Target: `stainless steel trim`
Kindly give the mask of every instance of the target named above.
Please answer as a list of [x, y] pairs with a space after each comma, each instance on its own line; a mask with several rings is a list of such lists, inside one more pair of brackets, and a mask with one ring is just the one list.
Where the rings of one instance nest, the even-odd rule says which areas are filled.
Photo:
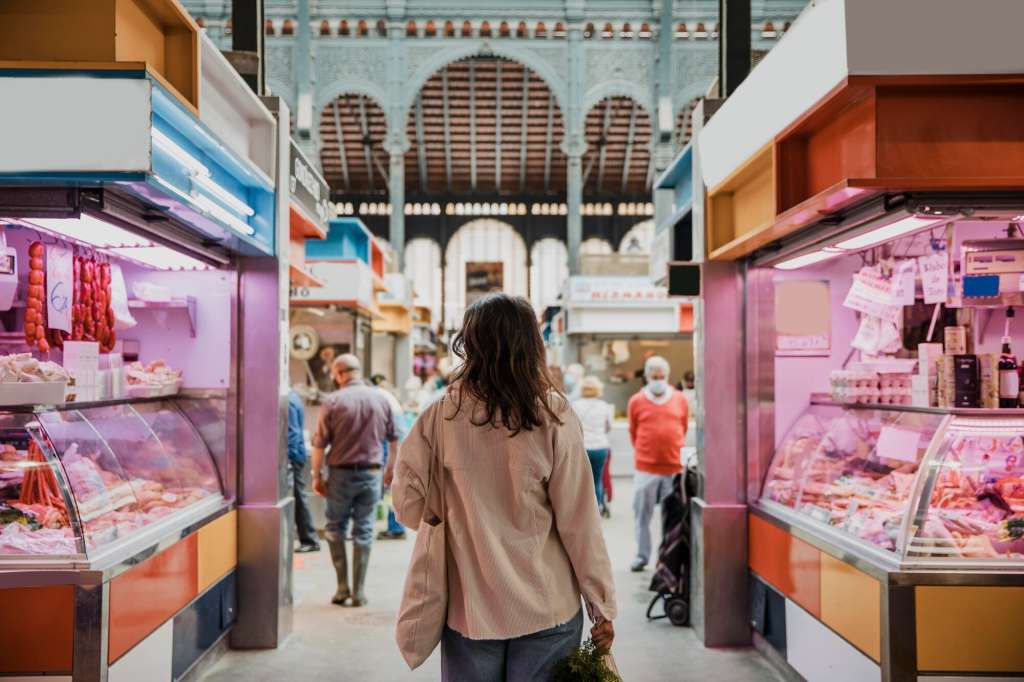
[[930, 488], [925, 498], [924, 491], [927, 482], [935, 478], [928, 472], [934, 465], [935, 458], [938, 450], [944, 440], [953, 416], [946, 416], [936, 430], [919, 464], [913, 488], [908, 499], [906, 511], [903, 516], [897, 541], [897, 550], [905, 565], [906, 561], [906, 550], [911, 539], [910, 534], [912, 528], [920, 525], [920, 501], [931, 497]]
[[881, 682], [918, 682], [917, 659], [916, 608], [914, 587], [882, 584], [880, 617], [881, 623]]
[[856, 410], [871, 410], [959, 416], [968, 417], [994, 417], [1017, 418], [1024, 420], [1024, 408], [1002, 409], [962, 408], [924, 407], [905, 405], [878, 404], [862, 403], [840, 403], [827, 399], [811, 397], [810, 405], [831, 406]]
[[75, 600], [73, 658], [73, 679], [77, 682], [106, 682], [108, 670], [109, 588], [108, 584], [102, 583], [76, 586], [74, 592]]

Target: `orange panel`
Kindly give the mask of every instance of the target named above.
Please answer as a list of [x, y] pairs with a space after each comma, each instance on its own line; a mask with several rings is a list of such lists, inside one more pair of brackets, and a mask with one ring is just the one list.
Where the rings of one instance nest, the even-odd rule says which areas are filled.
[[821, 619], [820, 573], [820, 551], [758, 516], [751, 514], [749, 518], [749, 562], [751, 570], [815, 617]]
[[694, 332], [694, 318], [693, 307], [690, 305], [679, 305], [679, 332]]
[[821, 620], [833, 630], [878, 663], [881, 655], [881, 585], [878, 580], [841, 561], [826, 554], [821, 554]]
[[1024, 587], [936, 586], [917, 586], [915, 590], [918, 668], [921, 672], [942, 671], [977, 673], [1024, 673], [1024, 649], [1021, 645], [1024, 628]]
[[197, 593], [203, 592], [237, 565], [237, 513], [233, 510], [198, 530], [197, 537], [198, 574]]
[[4, 589], [0, 590], [0, 674], [71, 673], [72, 669], [74, 633], [74, 587], [69, 585]]
[[197, 594], [198, 571], [197, 566], [197, 536], [192, 534], [177, 544], [112, 580], [109, 589], [109, 644], [108, 661], [112, 663], [155, 630], [190, 602]]

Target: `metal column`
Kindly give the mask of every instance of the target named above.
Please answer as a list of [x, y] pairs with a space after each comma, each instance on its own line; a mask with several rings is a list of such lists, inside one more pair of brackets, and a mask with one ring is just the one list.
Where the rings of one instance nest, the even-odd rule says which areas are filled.
[[562, 148], [567, 157], [567, 248], [570, 274], [578, 274], [580, 270], [579, 253], [582, 236], [582, 198], [583, 190], [582, 157], [585, 152], [583, 98], [584, 81], [582, 8], [574, 5], [567, 8], [567, 16], [570, 21], [568, 29], [568, 51], [569, 67], [568, 90], [568, 105], [565, 113], [566, 135]]
[[264, 38], [264, 0], [235, 0], [232, 4], [232, 53], [228, 55], [233, 64], [255, 93], [261, 94], [265, 91]]
[[[287, 257], [240, 257], [238, 300], [238, 391], [235, 417], [239, 456], [238, 493], [238, 619], [229, 639], [234, 648], [276, 648], [292, 630], [292, 545], [293, 501], [289, 484], [286, 448], [288, 347], [287, 333], [289, 281]], [[289, 159], [289, 111], [284, 101], [277, 98], [270, 108], [278, 112], [278, 159]], [[288, 254], [288, 238], [289, 202], [277, 201], [276, 254]], [[289, 164], [279, 162], [276, 180], [278, 197], [289, 197]]]
[[719, 46], [719, 91], [721, 97], [726, 98], [732, 94], [749, 73], [751, 66], [751, 0], [719, 0], [720, 27]]

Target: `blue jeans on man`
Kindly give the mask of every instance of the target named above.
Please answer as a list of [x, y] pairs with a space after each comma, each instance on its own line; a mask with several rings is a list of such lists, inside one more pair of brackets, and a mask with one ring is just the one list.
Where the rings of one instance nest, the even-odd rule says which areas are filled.
[[352, 521], [352, 539], [355, 546], [368, 547], [372, 544], [376, 506], [381, 496], [382, 473], [380, 469], [346, 469], [339, 467], [330, 467], [327, 483], [326, 536], [329, 540], [342, 541], [349, 522]]

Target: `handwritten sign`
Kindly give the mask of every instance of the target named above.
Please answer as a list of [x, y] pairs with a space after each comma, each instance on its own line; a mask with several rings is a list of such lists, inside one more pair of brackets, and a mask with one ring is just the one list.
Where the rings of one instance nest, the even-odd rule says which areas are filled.
[[948, 282], [948, 254], [944, 252], [938, 252], [931, 255], [917, 258], [921, 276], [924, 299], [926, 304], [942, 303], [946, 301]]
[[896, 323], [902, 316], [902, 307], [894, 301], [892, 281], [884, 278], [878, 273], [870, 269], [866, 268], [853, 276], [853, 283], [842, 305], [870, 316]]
[[915, 260], [910, 259], [899, 261], [894, 272], [892, 285], [894, 302], [903, 305], [913, 305], [915, 302], [915, 289], [917, 265]]
[[918, 459], [918, 451], [921, 433], [889, 426], [883, 426], [876, 447], [877, 458], [902, 461], [916, 464]]
[[47, 316], [48, 328], [71, 332], [71, 310], [73, 294], [73, 261], [71, 249], [60, 245], [47, 245], [46, 250], [46, 288]]

